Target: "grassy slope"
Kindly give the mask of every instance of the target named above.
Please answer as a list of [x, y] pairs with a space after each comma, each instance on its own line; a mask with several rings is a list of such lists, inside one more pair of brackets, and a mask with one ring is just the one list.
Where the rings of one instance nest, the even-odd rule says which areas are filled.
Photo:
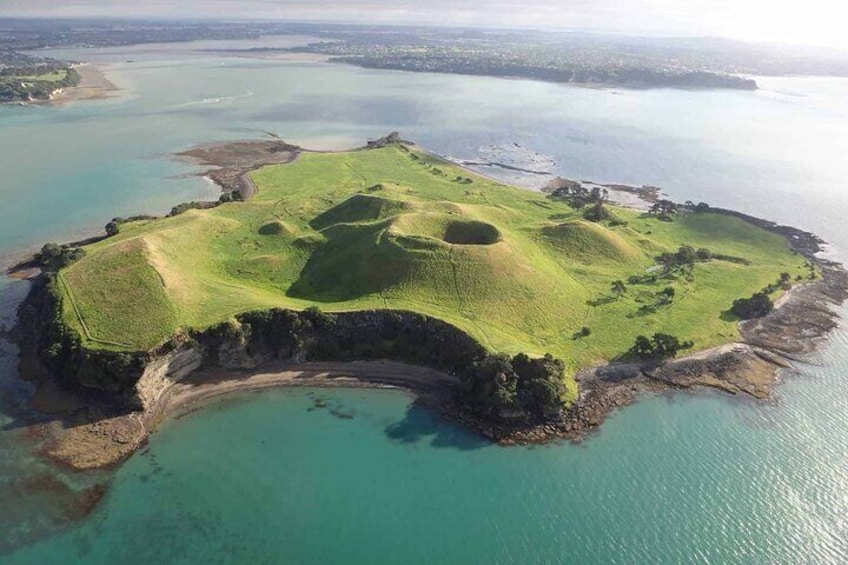
[[[454, 323], [495, 351], [552, 353], [565, 359], [572, 369], [612, 358], [628, 349], [636, 335], [666, 330], [703, 348], [733, 339], [737, 334], [735, 322], [722, 314], [736, 297], [747, 296], [778, 278], [780, 272], [803, 273], [803, 260], [790, 252], [784, 239], [736, 219], [712, 214], [688, 215], [668, 224], [630, 210], [614, 209], [629, 225], [613, 227], [588, 223], [566, 205], [476, 176], [470, 185], [454, 180], [469, 173], [422, 153], [391, 147], [380, 150], [331, 154], [304, 154], [293, 164], [268, 167], [252, 174], [259, 191], [255, 199], [161, 220], [126, 224], [119, 235], [91, 246], [85, 258], [62, 273], [93, 338], [110, 342], [89, 345], [115, 349], [117, 342], [145, 350], [171, 335], [178, 326], [206, 327], [244, 310], [273, 307], [303, 308], [315, 304], [330, 312], [377, 308], [412, 309]], [[659, 252], [673, 250], [684, 243], [751, 260], [750, 267], [718, 261], [696, 265], [694, 282], [674, 281], [677, 297], [673, 304], [648, 315], [639, 315], [640, 302], [671, 283], [631, 287], [626, 297], [612, 301], [608, 291], [611, 281], [646, 272]], [[500, 237], [491, 245], [451, 245], [441, 240], [448, 231], [456, 237]], [[584, 325], [594, 330], [588, 338], [576, 340], [571, 336]], [[67, 319], [79, 328], [78, 316], [68, 308]], [[381, 190], [367, 190], [379, 182]]]

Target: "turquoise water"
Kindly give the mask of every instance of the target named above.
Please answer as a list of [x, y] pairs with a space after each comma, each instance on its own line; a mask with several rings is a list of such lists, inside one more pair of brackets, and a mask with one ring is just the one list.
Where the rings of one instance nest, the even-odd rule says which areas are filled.
[[[17, 409], [32, 391], [16, 375], [13, 347], [0, 339], [0, 563], [216, 562], [371, 563], [476, 562], [515, 563], [836, 563], [848, 561], [848, 334], [840, 329], [821, 352], [786, 380], [772, 404], [706, 393], [651, 397], [618, 413], [584, 444], [505, 449], [489, 445], [411, 405], [408, 395], [383, 391], [278, 391], [239, 396], [169, 423], [153, 436], [148, 447], [110, 475], [71, 474], [52, 468], [37, 455], [41, 440], [28, 434], [28, 418]], [[372, 71], [328, 64], [240, 59], [167, 47], [83, 51], [65, 55], [109, 63], [109, 77], [124, 90], [119, 98], [52, 109], [0, 107], [0, 151], [5, 174], [0, 186], [0, 257], [38, 246], [45, 240], [88, 234], [116, 215], [164, 211], [177, 202], [214, 193], [192, 166], [165, 157], [198, 141], [254, 137], [263, 129], [312, 147], [346, 147], [395, 129], [441, 153], [472, 159], [519, 143], [557, 173], [576, 178], [661, 185], [677, 200], [693, 199], [741, 209], [818, 232], [835, 244], [834, 255], [848, 248], [844, 155], [848, 153], [848, 81], [825, 79], [765, 79], [758, 93], [588, 90], [524, 81]], [[79, 489], [109, 479], [109, 491], [86, 519], [70, 521]], [[0, 326], [7, 326], [27, 284], [0, 279]], [[313, 409], [315, 393], [338, 409]]]
[[[823, 393], [845, 383], [794, 381], [783, 389], [780, 411], [711, 394], [652, 399], [621, 412], [585, 445], [506, 449], [486, 444], [461, 429], [435, 421], [430, 413], [412, 407], [404, 394], [381, 391], [278, 391], [232, 399], [170, 424], [155, 435], [149, 446], [118, 471], [105, 502], [81, 527], [21, 553], [11, 562], [40, 563], [70, 560], [89, 563], [216, 562], [371, 563], [483, 562], [504, 563], [598, 563], [679, 562], [814, 563], [838, 562], [848, 549], [844, 520], [848, 510], [845, 436], [810, 420], [803, 407], [811, 389]], [[313, 395], [325, 399], [343, 418], [313, 407]], [[843, 397], [827, 406], [844, 412], [848, 405]], [[818, 465], [809, 465], [809, 454], [815, 455]]]

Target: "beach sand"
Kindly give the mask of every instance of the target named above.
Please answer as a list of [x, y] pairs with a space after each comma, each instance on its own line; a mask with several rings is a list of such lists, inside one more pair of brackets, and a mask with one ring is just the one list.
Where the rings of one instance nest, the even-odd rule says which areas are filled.
[[63, 89], [52, 96], [51, 100], [42, 103], [51, 106], [59, 106], [70, 103], [85, 100], [103, 99], [113, 97], [119, 89], [109, 80], [99, 67], [89, 64], [82, 64], [74, 67], [80, 76], [80, 82], [78, 86]]

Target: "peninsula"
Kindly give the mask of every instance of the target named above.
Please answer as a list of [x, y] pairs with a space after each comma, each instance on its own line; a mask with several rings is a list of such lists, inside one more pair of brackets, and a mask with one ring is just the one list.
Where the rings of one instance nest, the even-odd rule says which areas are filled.
[[843, 302], [848, 282], [841, 266], [816, 258], [820, 242], [815, 236], [729, 211], [659, 199], [646, 212], [615, 205], [604, 188], [560, 179], [541, 194], [508, 186], [456, 165], [392, 134], [354, 151], [319, 153], [275, 139], [196, 148], [184, 154], [216, 168], [208, 173], [226, 189], [218, 203], [184, 203], [165, 217], [115, 218], [107, 227], [108, 236], [82, 245], [47, 245], [35, 259], [43, 269], [18, 316], [23, 358], [45, 387], [76, 398], [72, 425], [57, 419], [48, 455], [80, 469], [111, 464], [134, 451], [164, 414], [189, 402], [238, 389], [297, 384], [398, 386], [416, 391], [446, 414], [503, 443], [579, 437], [617, 406], [631, 402], [640, 391], [703, 385], [764, 398], [788, 359], [807, 350], [836, 323], [827, 303]]

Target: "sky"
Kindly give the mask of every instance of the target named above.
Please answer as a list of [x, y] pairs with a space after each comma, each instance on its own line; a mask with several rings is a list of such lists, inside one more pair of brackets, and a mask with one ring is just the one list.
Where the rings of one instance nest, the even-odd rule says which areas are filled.
[[374, 23], [402, 23], [533, 27], [604, 31], [642, 35], [709, 36], [746, 40], [804, 44], [848, 49], [848, 33], [844, 31], [848, 5], [844, 0], [527, 0], [382, 0], [0, 0], [0, 16], [76, 17], [104, 16], [113, 17], [185, 17]]

